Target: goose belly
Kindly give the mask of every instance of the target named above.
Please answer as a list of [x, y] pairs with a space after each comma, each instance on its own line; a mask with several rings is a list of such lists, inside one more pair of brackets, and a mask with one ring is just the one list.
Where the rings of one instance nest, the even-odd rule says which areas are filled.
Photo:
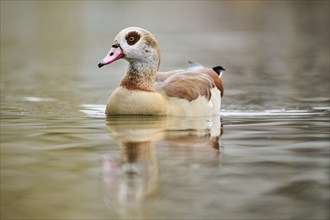
[[129, 90], [122, 87], [118, 87], [112, 94], [109, 99], [107, 104], [105, 113], [108, 115], [167, 115], [167, 105], [166, 101], [162, 95], [156, 92], [150, 92], [134, 90]]

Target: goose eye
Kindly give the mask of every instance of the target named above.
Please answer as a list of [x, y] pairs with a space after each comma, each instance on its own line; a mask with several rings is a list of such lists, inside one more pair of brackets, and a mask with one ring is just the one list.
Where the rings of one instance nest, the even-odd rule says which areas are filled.
[[136, 39], [135, 38], [131, 36], [131, 38], [130, 36], [128, 40], [131, 42], [132, 42]]
[[129, 45], [133, 45], [139, 41], [141, 36], [140, 35], [139, 33], [135, 31], [132, 31], [128, 33], [125, 38], [127, 42]]

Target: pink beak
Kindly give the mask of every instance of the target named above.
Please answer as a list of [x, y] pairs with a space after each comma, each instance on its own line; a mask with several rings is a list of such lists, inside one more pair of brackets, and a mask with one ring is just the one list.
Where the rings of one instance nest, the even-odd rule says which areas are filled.
[[113, 45], [109, 52], [108, 53], [104, 58], [98, 65], [99, 69], [100, 68], [105, 65], [110, 64], [123, 57], [125, 55], [120, 47], [121, 46]]

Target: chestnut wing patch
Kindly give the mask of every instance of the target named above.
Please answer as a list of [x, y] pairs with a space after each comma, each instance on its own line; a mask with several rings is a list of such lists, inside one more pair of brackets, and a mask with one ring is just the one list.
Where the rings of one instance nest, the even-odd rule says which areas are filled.
[[182, 73], [175, 74], [169, 77], [165, 80], [161, 82], [157, 82], [155, 86], [157, 90], [164, 92], [167, 96], [171, 97], [175, 97], [191, 101], [196, 99], [200, 96], [204, 96], [209, 101], [211, 97], [211, 89], [215, 86], [212, 78], [207, 75], [209, 74], [203, 73], [186, 72]]

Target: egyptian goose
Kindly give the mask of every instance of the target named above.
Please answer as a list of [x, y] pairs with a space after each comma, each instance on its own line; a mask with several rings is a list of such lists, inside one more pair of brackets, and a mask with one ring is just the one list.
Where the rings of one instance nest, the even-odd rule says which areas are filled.
[[123, 58], [128, 61], [129, 65], [127, 71], [118, 88], [113, 92], [108, 101], [105, 111], [106, 115], [158, 115], [181, 116], [199, 116], [218, 115], [220, 110], [221, 100], [224, 90], [221, 78], [221, 74], [224, 69], [220, 66], [212, 68], [207, 68], [195, 63], [190, 62], [190, 67], [185, 70], [178, 70], [167, 72], [157, 72], [160, 64], [160, 51], [155, 37], [148, 31], [144, 29], [136, 27], [128, 27], [118, 33], [110, 50], [103, 60], [98, 64], [98, 68], [111, 63], [117, 60]]

